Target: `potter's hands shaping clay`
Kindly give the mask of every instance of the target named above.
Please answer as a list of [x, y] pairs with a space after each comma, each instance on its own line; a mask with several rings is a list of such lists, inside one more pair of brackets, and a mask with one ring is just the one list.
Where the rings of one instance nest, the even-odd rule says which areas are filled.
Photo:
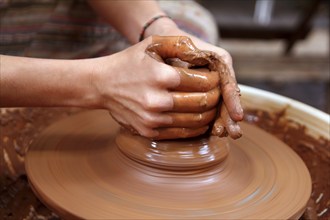
[[[101, 95], [103, 106], [108, 109], [113, 118], [123, 126], [132, 132], [149, 138], [158, 139], [171, 139], [197, 136], [206, 132], [211, 121], [215, 118], [217, 111], [216, 107], [219, 100], [220, 92], [217, 86], [219, 82], [219, 75], [206, 69], [202, 70], [185, 69], [178, 67], [174, 67], [158, 61], [148, 55], [145, 51], [148, 46], [152, 44], [152, 38], [149, 38], [125, 50], [110, 56], [96, 59], [94, 65], [96, 67], [94, 81], [97, 89]], [[182, 101], [185, 96], [189, 96], [191, 101]], [[117, 74], [110, 74], [109, 70]]]
[[[179, 86], [175, 87], [174, 90], [181, 91], [190, 88], [190, 92], [195, 92], [199, 89], [204, 90], [203, 86], [198, 81], [199, 77], [190, 76], [188, 79], [182, 72], [190, 72], [188, 68], [207, 67], [211, 73], [204, 76], [210, 76], [209, 81], [214, 84], [210, 87], [214, 89], [204, 95], [204, 99], [196, 99], [194, 93], [187, 94], [181, 93], [173, 93], [174, 101], [174, 111], [181, 111], [186, 112], [205, 109], [214, 107], [214, 100], [218, 100], [219, 93], [217, 85], [220, 87], [224, 102], [220, 103], [218, 116], [213, 126], [212, 135], [221, 136], [229, 136], [235, 139], [241, 137], [241, 130], [237, 122], [238, 121], [242, 120], [243, 114], [242, 108], [240, 102], [240, 92], [234, 75], [230, 68], [220, 56], [214, 52], [199, 50], [188, 37], [180, 36], [153, 36], [153, 43], [147, 47], [146, 53], [155, 59], [159, 61], [167, 63], [173, 66], [178, 66], [177, 69], [180, 74], [181, 80]], [[212, 78], [215, 71], [217, 74], [218, 78]], [[208, 100], [213, 100], [209, 102]]]
[[[90, 59], [72, 60], [60, 60], [28, 58], [1, 55], [2, 66], [1, 95], [1, 105], [14, 107], [29, 106], [62, 106], [71, 106], [108, 109], [113, 117], [121, 124], [133, 131], [147, 137], [158, 139], [166, 139], [190, 137], [205, 133], [209, 124], [214, 118], [217, 113], [216, 109], [220, 93], [216, 86], [219, 82], [219, 74], [208, 70], [200, 70], [188, 69], [189, 63], [184, 63], [180, 60], [165, 59], [170, 65], [160, 62], [144, 52], [151, 43], [153, 38], [149, 37], [143, 41], [121, 52], [108, 56]], [[226, 94], [232, 94], [227, 90], [222, 88], [223, 97], [228, 108], [224, 109], [223, 115], [230, 115], [229, 122], [233, 122], [231, 113], [230, 102], [226, 102]], [[182, 53], [189, 60], [204, 62], [203, 59], [199, 60], [193, 57], [200, 51], [192, 47], [187, 51], [192, 53]], [[191, 43], [181, 47], [170, 45], [166, 48], [176, 51], [175, 57], [179, 57], [178, 52], [188, 46], [193, 46]], [[222, 121], [226, 117], [220, 117], [220, 129], [223, 125]], [[188, 65], [183, 68], [172, 66], [181, 66]], [[231, 135], [230, 128], [227, 132]], [[170, 38], [166, 42], [172, 42]], [[46, 69], [49, 74], [45, 74]], [[157, 50], [153, 51], [157, 54]]]
[[[98, 93], [101, 94], [103, 106], [108, 109], [115, 120], [132, 132], [155, 140], [194, 137], [205, 133], [218, 114], [220, 92], [222, 93], [226, 104], [221, 106], [221, 116], [216, 120], [213, 135], [224, 136], [228, 133], [232, 138], [240, 137], [240, 129], [236, 122], [231, 106], [240, 107], [239, 100], [239, 93], [235, 79], [226, 72], [226, 65], [222, 64], [221, 59], [213, 52], [198, 50], [187, 37], [159, 37], [153, 36], [123, 51], [107, 57], [98, 58], [94, 63], [96, 67], [94, 79]], [[107, 74], [108, 69], [119, 74]], [[187, 67], [200, 67], [197, 69], [191, 69]]]

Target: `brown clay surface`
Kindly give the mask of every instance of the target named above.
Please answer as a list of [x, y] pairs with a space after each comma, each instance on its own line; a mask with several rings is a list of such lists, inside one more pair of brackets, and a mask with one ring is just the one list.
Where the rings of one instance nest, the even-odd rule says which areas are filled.
[[42, 219], [55, 220], [60, 218], [44, 206], [31, 190], [27, 180], [24, 165], [25, 155], [29, 146], [40, 134], [46, 127], [59, 120], [82, 111], [82, 109], [64, 108], [2, 108], [0, 112], [0, 121], [1, 125], [0, 130], [0, 219], [8, 220], [35, 219]]
[[[24, 108], [22, 109], [1, 109], [0, 146], [0, 219], [47, 219], [51, 220], [60, 219], [37, 199], [31, 190], [26, 178], [24, 168], [24, 162], [25, 154], [30, 143], [34, 141], [46, 127], [58, 120], [65, 118], [77, 112], [77, 110], [67, 109]], [[304, 214], [300, 219], [330, 219], [330, 213], [329, 208], [330, 200], [330, 176], [325, 174], [330, 172], [330, 140], [324, 137], [312, 136], [308, 133], [309, 129], [294, 121], [288, 120], [285, 113], [269, 112], [258, 110], [245, 109], [245, 121], [261, 128], [284, 142], [294, 150], [304, 161], [308, 168], [312, 178], [312, 194], [306, 210]], [[7, 157], [7, 153], [14, 156]], [[22, 173], [18, 172], [22, 169]]]
[[246, 109], [245, 114], [245, 121], [256, 126], [273, 135], [284, 142], [294, 150], [303, 160], [307, 166], [311, 175], [312, 181], [312, 194], [305, 212], [302, 219], [330, 219], [330, 175], [328, 175], [330, 172], [330, 140], [325, 137], [316, 137], [310, 134], [310, 130], [305, 126], [287, 118], [286, 109], [276, 112], [270, 112], [253, 109]]
[[[223, 219], [228, 218], [236, 219], [247, 218], [278, 219], [297, 218], [301, 215], [310, 196], [311, 186], [309, 173], [301, 159], [287, 146], [273, 136], [254, 126], [243, 123], [244, 136], [236, 141], [228, 140], [222, 140], [217, 149], [213, 146], [218, 144], [217, 140], [210, 144], [195, 143], [197, 151], [188, 150], [181, 154], [171, 154], [173, 158], [164, 162], [159, 167], [155, 168], [151, 156], [162, 156], [162, 149], [166, 144], [158, 147], [149, 142], [151, 150], [146, 151], [137, 145], [135, 151], [141, 153], [138, 157], [141, 161], [127, 157], [125, 148], [118, 149], [116, 142], [116, 136], [119, 131], [119, 126], [109, 118], [108, 113], [103, 111], [94, 111], [76, 115], [56, 123], [45, 131], [31, 147], [26, 157], [26, 170], [32, 186], [39, 197], [50, 207], [64, 217], [94, 218], [175, 218], [209, 218]], [[178, 158], [188, 163], [188, 169], [182, 170], [172, 169], [181, 164], [168, 168], [166, 164], [175, 164]], [[189, 158], [199, 158], [196, 164], [204, 168], [198, 169], [190, 166]], [[206, 168], [203, 161], [211, 161], [215, 159], [220, 162]], [[153, 151], [153, 155], [147, 153]]]
[[[196, 137], [203, 134], [210, 129], [212, 135], [221, 137], [229, 135], [231, 138], [236, 139], [242, 136], [241, 130], [237, 122], [243, 120], [243, 111], [240, 101], [240, 91], [237, 85], [234, 74], [230, 69], [224, 59], [216, 53], [211, 51], [201, 50], [195, 46], [190, 38], [183, 36], [153, 36], [151, 44], [146, 48], [145, 53], [158, 61], [173, 66], [177, 71], [180, 77], [180, 85], [168, 88], [173, 98], [174, 106], [170, 111], [172, 116], [182, 113], [180, 117], [185, 123], [176, 123], [170, 128], [165, 127], [158, 130], [160, 134], [152, 139], [157, 140], [167, 140], [192, 137]], [[194, 122], [191, 113], [204, 113], [216, 108], [218, 113], [214, 115], [208, 126], [204, 125], [200, 125], [196, 127], [192, 127], [193, 123], [186, 123], [190, 121]], [[205, 114], [200, 114], [201, 120], [207, 122]], [[133, 131], [129, 125], [121, 124], [129, 130]], [[197, 71], [191, 68], [199, 69]]]

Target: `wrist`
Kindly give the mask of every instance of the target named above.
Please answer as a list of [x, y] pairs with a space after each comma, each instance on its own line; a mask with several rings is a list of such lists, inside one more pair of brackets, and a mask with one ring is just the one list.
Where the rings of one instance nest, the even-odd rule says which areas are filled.
[[98, 95], [93, 86], [94, 82], [94, 66], [93, 59], [81, 59], [79, 60], [45, 60], [44, 66], [50, 67], [53, 73], [51, 77], [50, 75], [43, 80], [48, 82], [49, 85], [45, 84], [49, 89], [50, 93], [53, 94], [49, 97], [50, 102], [44, 101], [46, 106], [72, 107], [89, 108], [99, 108], [99, 100]]
[[204, 42], [196, 37], [178, 28], [176, 24], [172, 19], [168, 18], [164, 18], [156, 21], [146, 29], [144, 36], [144, 38], [146, 38], [153, 35], [166, 36], [188, 36], [194, 43], [198, 48], [202, 48], [207, 50], [212, 49], [208, 43]]
[[79, 83], [75, 89], [77, 91], [81, 94], [74, 99], [73, 99], [70, 105], [86, 108], [104, 108], [102, 100], [102, 95], [98, 89], [97, 85], [100, 81], [100, 74], [102, 66], [99, 62], [100, 58], [90, 58], [92, 59], [75, 60], [75, 66], [79, 66], [81, 68], [78, 68], [80, 72], [77, 73], [77, 79]]
[[173, 20], [167, 17], [165, 17], [160, 19], [159, 19], [152, 23], [145, 31], [144, 38], [154, 35], [166, 36], [175, 35], [180, 32], [180, 30], [177, 26]]

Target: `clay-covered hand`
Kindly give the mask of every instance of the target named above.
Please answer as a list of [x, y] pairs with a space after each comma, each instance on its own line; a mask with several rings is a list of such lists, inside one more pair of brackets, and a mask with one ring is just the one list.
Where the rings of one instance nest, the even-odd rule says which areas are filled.
[[174, 104], [173, 109], [169, 112], [167, 114], [172, 116], [173, 122], [171, 125], [158, 129], [159, 135], [153, 139], [159, 140], [164, 139], [171, 139], [193, 137], [203, 134], [209, 129], [209, 125], [213, 122], [217, 114], [217, 108], [220, 96], [219, 82], [220, 78], [218, 73], [214, 71], [211, 71], [205, 68], [196, 70], [183, 67], [186, 64], [180, 65], [172, 63], [180, 76], [180, 84], [169, 91], [172, 95]]
[[[196, 136], [202, 134], [208, 129], [208, 125], [214, 118], [216, 114], [216, 107], [219, 97], [219, 90], [215, 89], [218, 82], [218, 74], [205, 69], [204, 71], [188, 70], [178, 67], [174, 67], [156, 60], [150, 56], [145, 52], [147, 47], [152, 44], [152, 38], [149, 38], [125, 50], [110, 56], [102, 57], [95, 59], [93, 79], [91, 80], [101, 97], [101, 104], [104, 108], [108, 109], [113, 118], [124, 127], [135, 133], [149, 138], [158, 139], [169, 139]], [[192, 101], [182, 108], [182, 97], [190, 96]], [[196, 80], [190, 80], [194, 74]], [[191, 95], [192, 90], [195, 94]]]
[[[220, 79], [220, 86], [222, 97], [224, 102], [221, 102], [219, 108], [219, 113], [212, 130], [212, 134], [218, 136], [226, 136], [228, 135], [235, 139], [240, 137], [242, 133], [240, 128], [237, 122], [243, 119], [243, 111], [240, 102], [240, 92], [235, 78], [235, 74], [231, 65], [231, 59], [229, 54], [216, 47], [209, 45], [204, 42], [200, 42], [201, 45], [211, 49], [220, 50], [221, 57], [217, 52], [198, 49], [193, 43], [190, 38], [182, 36], [153, 36], [153, 44], [150, 45], [147, 50], [148, 54], [157, 60], [173, 64], [184, 63], [186, 68], [207, 66], [209, 70], [217, 72]], [[187, 105], [184, 97], [181, 97], [181, 101], [178, 101], [179, 108], [188, 107], [182, 111], [187, 111], [191, 104]], [[212, 99], [211, 94], [208, 94], [208, 98]]]

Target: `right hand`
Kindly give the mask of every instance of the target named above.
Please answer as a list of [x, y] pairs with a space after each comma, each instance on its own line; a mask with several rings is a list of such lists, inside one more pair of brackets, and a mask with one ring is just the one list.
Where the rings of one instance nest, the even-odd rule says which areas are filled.
[[[156, 59], [161, 61], [175, 58], [181, 62], [185, 61], [186, 66], [195, 67], [193, 68], [207, 66], [209, 70], [216, 71], [221, 79], [217, 81], [221, 90], [223, 100], [219, 104], [219, 113], [213, 125], [212, 131], [212, 135], [223, 137], [228, 135], [234, 139], [241, 137], [242, 133], [238, 121], [242, 120], [243, 112], [240, 102], [240, 91], [237, 84], [233, 70], [228, 62], [230, 57], [220, 48], [214, 48], [221, 51], [219, 52], [225, 56], [221, 56], [217, 53], [213, 51], [201, 50], [197, 48], [189, 37], [183, 36], [153, 36], [153, 44], [148, 47], [146, 52]], [[190, 79], [192, 84], [197, 79]]]
[[[179, 68], [175, 68], [154, 59], [145, 53], [146, 48], [152, 43], [152, 38], [150, 37], [143, 41], [121, 52], [108, 56], [95, 59], [93, 76], [91, 80], [99, 95], [100, 99], [100, 105], [109, 110], [111, 115], [119, 123], [133, 132], [152, 139], [170, 139], [197, 136], [204, 133], [208, 129], [208, 125], [214, 118], [216, 114], [216, 107], [219, 97], [219, 90], [215, 88], [219, 81], [213, 79], [219, 75], [216, 73], [211, 74], [194, 70], [184, 71]], [[192, 80], [189, 76], [192, 72], [196, 75], [200, 74], [199, 80], [206, 85], [202, 90], [196, 90], [196, 86], [189, 87]]]

